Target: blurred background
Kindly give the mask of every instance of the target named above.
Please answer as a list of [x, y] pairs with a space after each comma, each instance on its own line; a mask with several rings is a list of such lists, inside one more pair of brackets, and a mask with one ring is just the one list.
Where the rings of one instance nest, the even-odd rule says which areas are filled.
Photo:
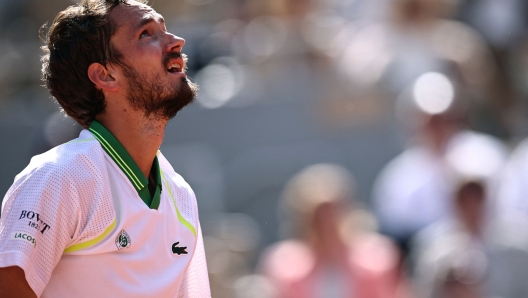
[[[166, 19], [168, 31], [186, 39], [184, 50], [190, 57], [188, 75], [201, 86], [198, 99], [169, 123], [161, 151], [193, 188], [198, 198], [213, 297], [528, 297], [528, 284], [523, 278], [528, 275], [528, 141], [523, 141], [528, 135], [528, 2], [521, 0], [158, 0], [150, 2]], [[6, 193], [16, 175], [27, 165], [31, 157], [78, 136], [80, 127], [60, 113], [58, 105], [41, 85], [39, 28], [75, 0], [0, 0], [0, 177], [0, 193]]]

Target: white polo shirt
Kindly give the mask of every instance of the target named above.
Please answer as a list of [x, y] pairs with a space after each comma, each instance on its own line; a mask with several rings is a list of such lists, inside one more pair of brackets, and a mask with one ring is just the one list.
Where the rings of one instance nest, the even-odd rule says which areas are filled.
[[156, 189], [152, 197], [148, 189], [148, 181], [137, 165], [116, 138], [98, 122], [94, 121], [88, 130], [83, 130], [78, 138], [33, 158], [27, 168], [18, 175], [3, 200], [0, 222], [0, 267], [19, 266], [24, 270], [27, 281], [38, 297], [211, 297], [195, 195], [189, 185], [175, 172], [160, 152], [152, 164], [156, 179]]

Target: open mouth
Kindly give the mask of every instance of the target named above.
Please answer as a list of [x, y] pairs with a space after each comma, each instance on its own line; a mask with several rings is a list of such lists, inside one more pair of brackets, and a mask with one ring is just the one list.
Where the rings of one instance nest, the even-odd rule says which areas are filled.
[[187, 57], [185, 54], [176, 52], [170, 52], [165, 55], [162, 62], [165, 68], [168, 73], [177, 74], [184, 74], [186, 70], [186, 67]]
[[173, 73], [181, 72], [182, 70], [182, 66], [181, 64], [177, 62], [174, 62], [170, 64], [167, 69], [168, 72]]

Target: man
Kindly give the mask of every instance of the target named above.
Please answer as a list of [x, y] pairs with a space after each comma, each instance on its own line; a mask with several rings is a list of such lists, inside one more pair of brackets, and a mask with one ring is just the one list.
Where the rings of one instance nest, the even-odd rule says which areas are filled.
[[399, 98], [400, 116], [412, 136], [406, 149], [387, 164], [378, 175], [373, 187], [373, 202], [382, 230], [398, 242], [404, 253], [408, 253], [411, 239], [423, 228], [452, 216], [453, 208], [451, 197], [455, 187], [450, 169], [446, 166], [452, 158], [459, 160], [457, 148], [466, 148], [467, 152], [472, 152], [467, 159], [467, 163], [482, 155], [490, 158], [482, 163], [489, 172], [497, 171], [506, 155], [506, 148], [497, 138], [470, 130], [465, 126], [466, 104], [465, 99], [456, 95], [454, 85], [448, 77], [440, 73], [430, 72], [422, 75]]
[[415, 261], [415, 286], [421, 297], [447, 297], [451, 298], [462, 297], [528, 297], [528, 285], [525, 280], [525, 275], [528, 270], [528, 254], [526, 221], [521, 221], [514, 217], [506, 217], [502, 215], [493, 215], [487, 209], [491, 206], [488, 202], [487, 188], [489, 184], [478, 178], [467, 178], [461, 179], [454, 195], [454, 205], [455, 211], [452, 218], [443, 220], [428, 227], [419, 232], [413, 242], [413, 252], [412, 256]]
[[70, 7], [58, 14], [48, 33], [43, 61], [43, 77], [50, 92], [62, 106], [63, 110], [85, 128], [79, 138], [34, 157], [27, 168], [20, 173], [4, 198], [0, 223], [0, 292], [2, 297], [210, 297], [209, 285], [195, 196], [188, 184], [177, 174], [159, 151], [167, 121], [194, 99], [197, 88], [185, 75], [185, 57], [181, 52], [184, 40], [167, 32], [162, 16], [145, 4], [130, 0], [83, 0], [80, 4]]

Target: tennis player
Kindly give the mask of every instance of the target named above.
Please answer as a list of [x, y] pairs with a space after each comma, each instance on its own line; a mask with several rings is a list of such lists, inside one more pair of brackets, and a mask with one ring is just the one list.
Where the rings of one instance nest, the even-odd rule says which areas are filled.
[[46, 86], [65, 112], [85, 128], [78, 138], [32, 158], [30, 164], [18, 175], [3, 200], [0, 224], [0, 297], [211, 297], [195, 195], [190, 187], [174, 170], [159, 150], [167, 122], [196, 97], [197, 86], [186, 77], [186, 57], [181, 51], [186, 41], [166, 31], [164, 18], [143, 2], [122, 0], [85, 0], [59, 13], [50, 27], [45, 39], [43, 63], [43, 76]]

